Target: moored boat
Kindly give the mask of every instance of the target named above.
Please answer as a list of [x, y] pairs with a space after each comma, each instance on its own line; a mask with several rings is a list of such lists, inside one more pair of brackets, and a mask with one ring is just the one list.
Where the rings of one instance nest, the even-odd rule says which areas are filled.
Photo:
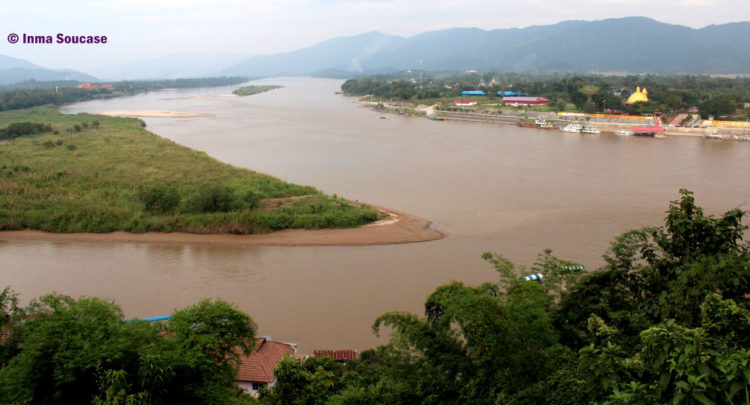
[[534, 123], [538, 128], [545, 129], [553, 129], [554, 125], [551, 123], [543, 119], [536, 119]]
[[630, 136], [633, 135], [633, 132], [628, 130], [617, 130], [613, 132], [616, 135], [626, 136]]
[[592, 134], [600, 134], [601, 132], [597, 127], [591, 126], [585, 126], [581, 129], [581, 133]]
[[580, 124], [576, 123], [569, 123], [569, 124], [561, 128], [561, 131], [568, 132], [576, 133], [580, 133], [583, 128]]

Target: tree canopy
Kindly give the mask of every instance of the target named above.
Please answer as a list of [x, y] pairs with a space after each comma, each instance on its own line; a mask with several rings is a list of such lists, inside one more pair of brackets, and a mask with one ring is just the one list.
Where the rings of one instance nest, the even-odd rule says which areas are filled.
[[234, 384], [239, 353], [250, 351], [255, 335], [255, 327], [250, 317], [222, 301], [204, 301], [176, 313], [163, 325], [138, 320], [127, 322], [117, 304], [96, 298], [86, 297], [78, 299], [56, 294], [40, 297], [25, 308], [19, 308], [14, 296], [6, 289], [2, 296], [0, 308], [8, 313], [3, 329], [6, 339], [1, 343], [0, 374], [0, 403], [91, 403], [104, 404], [139, 403], [211, 404], [237, 402], [241, 396]]

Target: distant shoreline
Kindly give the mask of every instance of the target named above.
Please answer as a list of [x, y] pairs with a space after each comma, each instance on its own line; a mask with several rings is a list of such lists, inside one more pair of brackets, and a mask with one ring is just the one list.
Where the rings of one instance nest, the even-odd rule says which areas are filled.
[[179, 112], [159, 110], [113, 110], [111, 111], [107, 111], [97, 112], [96, 114], [111, 116], [132, 117], [170, 118], [182, 118], [205, 117], [216, 117], [212, 114], [202, 113], [195, 113]]
[[[450, 113], [443, 112], [437, 116], [437, 120], [445, 120], [496, 124], [513, 125], [518, 125], [520, 121], [520, 117], [498, 115], [494, 116], [475, 114], [468, 111], [464, 113], [455, 113], [463, 116], [455, 116]], [[674, 127], [664, 126], [666, 136], [676, 136], [703, 137], [714, 132], [724, 133], [732, 130], [720, 127], [702, 128], [696, 128]], [[376, 102], [361, 101], [359, 96], [348, 96], [355, 102], [363, 107], [377, 112], [429, 119], [429, 112], [434, 110], [434, 106], [429, 106], [421, 110], [426, 115], [410, 114], [399, 114], [398, 109], [383, 103], [387, 107], [384, 109], [379, 109]], [[631, 123], [602, 123], [594, 121], [588, 123], [597, 127], [603, 132], [613, 132], [619, 130], [630, 130], [635, 126]], [[574, 120], [561, 119], [555, 117], [546, 119], [562, 122], [577, 122]]]
[[0, 240], [38, 240], [62, 242], [119, 242], [138, 243], [210, 245], [227, 246], [358, 246], [387, 245], [424, 242], [442, 239], [447, 235], [432, 227], [432, 222], [412, 215], [388, 209], [373, 207], [388, 214], [386, 218], [370, 224], [354, 228], [309, 230], [297, 229], [286, 230], [263, 234], [242, 235], [222, 234], [197, 234], [178, 232], [167, 233], [155, 232], [140, 234], [123, 232], [101, 233], [53, 233], [30, 230], [0, 232]]

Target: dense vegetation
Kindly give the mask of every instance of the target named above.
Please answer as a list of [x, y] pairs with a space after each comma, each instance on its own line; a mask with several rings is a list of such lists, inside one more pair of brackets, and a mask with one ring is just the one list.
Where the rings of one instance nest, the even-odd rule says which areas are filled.
[[[573, 264], [544, 253], [532, 268], [518, 268], [498, 254], [487, 253], [484, 257], [499, 273], [500, 281], [471, 287], [457, 281], [440, 287], [426, 299], [424, 317], [402, 312], [385, 313], [374, 322], [375, 333], [385, 326], [393, 330], [390, 344], [363, 352], [359, 359], [344, 365], [313, 358], [300, 363], [288, 358], [277, 367], [278, 385], [262, 397], [262, 402], [273, 404], [588, 404], [750, 404], [750, 251], [743, 239], [742, 210], [732, 210], [718, 218], [704, 215], [689, 192], [683, 190], [681, 200], [671, 203], [664, 227], [635, 230], [616, 238], [606, 256], [607, 266], [586, 275], [569, 270]], [[543, 282], [523, 281], [522, 274], [543, 273]]]
[[0, 311], [8, 315], [0, 318], [0, 327], [3, 333], [0, 343], [0, 404], [44, 404], [59, 403], [82, 404], [214, 404], [243, 403], [243, 393], [233, 384], [240, 354], [251, 352], [256, 328], [250, 317], [222, 301], [203, 301], [191, 307], [178, 311], [164, 324], [150, 324], [144, 321], [125, 322], [122, 310], [113, 303], [86, 297], [75, 300], [66, 296], [51, 294], [33, 301], [25, 308], [19, 307], [16, 295], [7, 288], [0, 295]]
[[103, 88], [90, 89], [76, 88], [77, 82], [63, 82], [29, 82], [0, 87], [0, 111], [28, 108], [50, 104], [58, 105], [68, 103], [84, 101], [101, 98], [107, 98], [169, 88], [185, 88], [208, 87], [230, 85], [245, 82], [247, 78], [237, 77], [223, 77], [219, 78], [208, 78], [138, 81], [125, 81], [112, 83], [113, 89]]
[[[484, 90], [492, 101], [497, 102], [502, 98], [495, 95], [497, 91], [513, 91], [526, 93], [530, 96], [545, 97], [550, 99], [550, 109], [561, 111], [573, 108], [579, 111], [594, 112], [617, 110], [634, 114], [651, 113], [656, 110], [665, 111], [686, 111], [691, 107], [699, 107], [702, 116], [732, 116], [736, 119], [745, 119], [750, 113], [744, 109], [744, 103], [750, 102], [750, 78], [720, 78], [704, 76], [652, 76], [548, 75], [498, 74], [488, 73], [483, 75], [474, 74], [468, 75], [431, 76], [423, 81], [423, 88], [419, 89], [418, 80], [408, 76], [381, 76], [348, 80], [341, 86], [344, 92], [351, 95], [372, 95], [381, 99], [408, 100], [431, 102], [441, 98], [457, 99], [463, 90]], [[638, 86], [648, 89], [649, 102], [628, 106], [624, 104], [627, 98]]]
[[341, 199], [328, 197], [311, 187], [290, 184], [266, 175], [220, 163], [201, 152], [194, 151], [149, 133], [141, 120], [83, 114], [65, 115], [48, 108], [0, 112], [0, 134], [4, 140], [0, 140], [0, 230], [31, 229], [53, 232], [109, 232], [119, 230], [141, 233], [151, 231], [182, 231], [198, 233], [261, 233], [290, 228], [307, 228], [352, 227], [377, 220], [378, 212], [371, 208], [358, 206]]
[[[457, 281], [439, 287], [426, 300], [424, 317], [399, 311], [383, 314], [372, 326], [376, 333], [386, 326], [392, 331], [390, 344], [363, 352], [359, 358], [342, 365], [328, 358], [285, 359], [275, 368], [276, 386], [261, 393], [260, 403], [277, 404], [741, 404], [750, 403], [750, 251], [744, 239], [743, 210], [732, 210], [719, 217], [705, 215], [690, 192], [683, 190], [680, 200], [671, 202], [664, 227], [634, 230], [617, 237], [605, 257], [607, 265], [586, 275], [575, 271], [578, 266], [544, 252], [531, 268], [518, 268], [498, 254], [487, 253], [483, 256], [498, 272], [500, 281], [471, 287]], [[13, 293], [7, 289], [0, 294], [0, 332], [0, 403], [220, 403], [255, 402], [231, 386], [238, 353], [247, 351], [255, 330], [250, 318], [225, 303], [205, 301], [177, 313], [163, 326], [123, 321], [121, 309], [99, 299], [48, 295], [20, 309]], [[522, 280], [527, 273], [543, 273], [542, 282]]]
[[256, 85], [250, 86], [244, 86], [237, 89], [233, 91], [233, 94], [240, 96], [247, 96], [256, 94], [268, 91], [275, 89], [281, 88], [283, 86], [271, 85], [266, 86]]

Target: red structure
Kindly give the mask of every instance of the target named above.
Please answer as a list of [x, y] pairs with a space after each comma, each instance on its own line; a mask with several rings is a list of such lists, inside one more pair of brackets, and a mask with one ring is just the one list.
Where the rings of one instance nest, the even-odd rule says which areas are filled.
[[503, 97], [503, 102], [507, 105], [515, 105], [517, 106], [524, 105], [528, 106], [533, 105], [544, 105], [548, 104], [549, 100], [543, 97], [517, 97]]
[[112, 90], [113, 89], [113, 85], [109, 84], [101, 85], [103, 86], [95, 85], [91, 85], [93, 84], [86, 82], [88, 83], [82, 83], [76, 86], [76, 88], [88, 90], [95, 90], [100, 88]]
[[665, 131], [661, 126], [661, 120], [657, 117], [655, 117], [655, 123], [653, 127], [637, 127], [633, 128], [633, 134], [637, 136], [650, 136], [663, 135]]
[[341, 362], [345, 362], [352, 359], [356, 359], [360, 353], [356, 350], [346, 349], [341, 349], [337, 350], [313, 350], [313, 356], [317, 357], [326, 356], [330, 356], [333, 360]]

